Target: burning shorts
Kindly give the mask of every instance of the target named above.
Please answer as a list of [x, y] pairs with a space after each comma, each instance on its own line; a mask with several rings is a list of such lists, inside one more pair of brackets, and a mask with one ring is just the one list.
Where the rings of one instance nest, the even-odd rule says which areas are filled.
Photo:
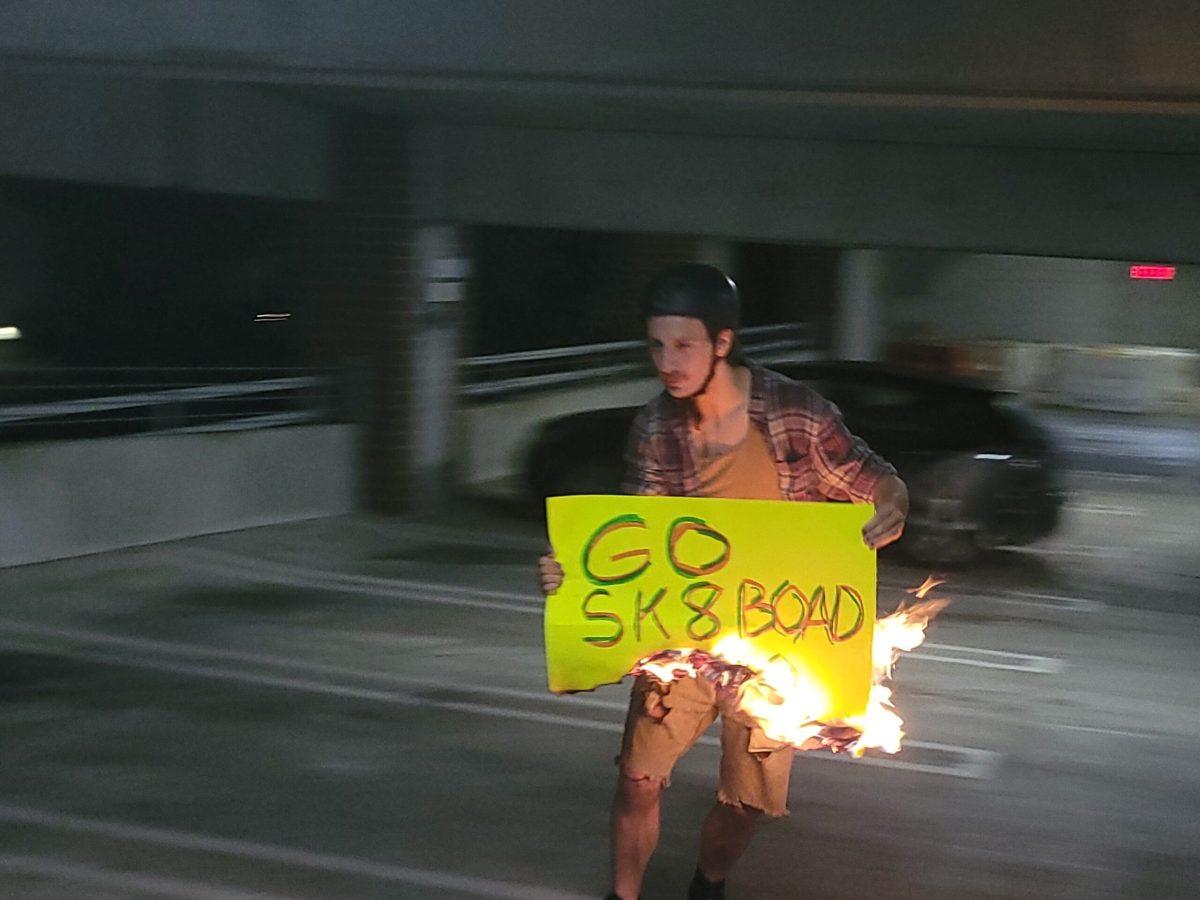
[[795, 748], [771, 739], [728, 704], [728, 695], [707, 679], [687, 677], [666, 684], [643, 674], [634, 683], [620, 755], [616, 760], [624, 776], [631, 778], [652, 778], [667, 786], [675, 764], [720, 715], [722, 722], [719, 800], [729, 805], [757, 809], [772, 817], [786, 816], [789, 779]]

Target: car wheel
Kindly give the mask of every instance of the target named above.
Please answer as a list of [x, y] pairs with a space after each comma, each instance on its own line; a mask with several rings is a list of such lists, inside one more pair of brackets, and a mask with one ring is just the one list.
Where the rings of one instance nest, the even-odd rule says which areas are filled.
[[981, 551], [973, 529], [924, 527], [909, 525], [900, 543], [904, 553], [912, 561], [919, 564], [936, 567], [957, 568], [968, 565], [978, 557]]

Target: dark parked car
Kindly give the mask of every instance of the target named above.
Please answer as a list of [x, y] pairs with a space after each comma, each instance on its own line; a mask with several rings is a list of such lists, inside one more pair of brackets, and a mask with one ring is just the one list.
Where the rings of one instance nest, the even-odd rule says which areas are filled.
[[[945, 566], [964, 565], [988, 547], [1026, 544], [1053, 532], [1063, 500], [1059, 468], [1048, 435], [1010, 395], [963, 381], [905, 371], [876, 363], [808, 362], [770, 365], [772, 369], [806, 383], [839, 406], [849, 429], [895, 465], [910, 488], [911, 510], [905, 534], [897, 546], [916, 562]], [[618, 492], [621, 479], [625, 444], [637, 407], [593, 410], [551, 420], [542, 426], [526, 458], [526, 482], [534, 497], [568, 494]]]

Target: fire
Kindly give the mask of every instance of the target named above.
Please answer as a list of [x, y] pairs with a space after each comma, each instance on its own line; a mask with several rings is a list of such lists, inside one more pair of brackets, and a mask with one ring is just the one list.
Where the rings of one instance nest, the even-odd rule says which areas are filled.
[[759, 726], [767, 737], [805, 749], [827, 747], [835, 752], [845, 750], [859, 758], [866, 749], [877, 748], [891, 754], [899, 752], [904, 734], [903, 723], [892, 702], [889, 682], [898, 657], [922, 644], [928, 623], [949, 603], [946, 599], [924, 597], [942, 582], [929, 577], [921, 587], [908, 591], [918, 601], [876, 621], [872, 645], [873, 681], [865, 714], [845, 721], [827, 722], [820, 721], [829, 701], [823, 686], [779, 657], [769, 657], [748, 641], [734, 637], [724, 638], [710, 651], [693, 649], [660, 651], [638, 662], [631, 674], [646, 674], [665, 684], [686, 676], [709, 680], [737, 717]]

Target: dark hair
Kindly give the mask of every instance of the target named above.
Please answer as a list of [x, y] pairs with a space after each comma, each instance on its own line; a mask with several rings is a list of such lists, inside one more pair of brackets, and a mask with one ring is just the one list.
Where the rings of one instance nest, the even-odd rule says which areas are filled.
[[725, 329], [731, 329], [735, 337], [727, 360], [732, 364], [739, 364], [744, 360], [737, 334], [740, 324], [741, 302], [735, 282], [717, 267], [700, 263], [690, 262], [671, 266], [661, 272], [650, 282], [643, 299], [643, 310], [645, 318], [674, 315], [699, 319], [703, 322], [711, 340], [715, 343], [718, 334]]

